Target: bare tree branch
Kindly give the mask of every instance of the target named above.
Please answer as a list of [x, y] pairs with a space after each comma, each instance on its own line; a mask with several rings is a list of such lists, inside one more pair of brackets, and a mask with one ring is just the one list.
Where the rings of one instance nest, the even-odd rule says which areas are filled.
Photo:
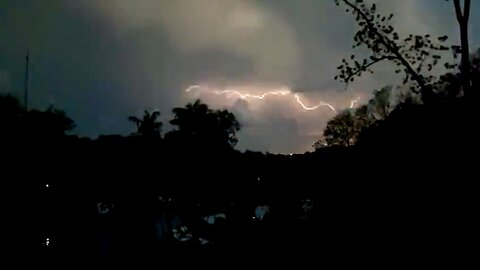
[[457, 19], [459, 23], [463, 21], [463, 16], [461, 7], [460, 0], [453, 0], [455, 8], [456, 14]]
[[461, 51], [462, 57], [461, 61], [462, 83], [464, 94], [470, 91], [471, 85], [471, 80], [470, 71], [471, 67], [470, 58], [469, 44], [468, 23], [471, 3], [470, 0], [465, 0], [464, 2], [463, 13], [462, 10], [460, 0], [453, 0], [454, 4], [457, 18], [460, 28], [461, 44]]
[[465, 22], [468, 22], [469, 20], [470, 11], [471, 1], [469, 0], [465, 0], [464, 6], [463, 17]]

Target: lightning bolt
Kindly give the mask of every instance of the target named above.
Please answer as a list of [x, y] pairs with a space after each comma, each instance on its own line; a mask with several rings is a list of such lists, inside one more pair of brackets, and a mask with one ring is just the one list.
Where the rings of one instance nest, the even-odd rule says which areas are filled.
[[191, 92], [191, 91], [196, 89], [200, 89], [200, 86], [198, 85], [191, 85], [193, 86], [189, 86], [185, 91], [187, 92]]
[[214, 93], [218, 95], [227, 94], [227, 97], [230, 98], [234, 96], [238, 96], [242, 99], [251, 98], [259, 99], [261, 100], [270, 95], [279, 95], [283, 96], [291, 94], [291, 92], [287, 90], [272, 91], [259, 95], [254, 95], [249, 93], [243, 94], [235, 90], [231, 90], [227, 89], [229, 90], [215, 91], [211, 91]]
[[358, 97], [356, 98], [350, 102], [350, 109], [353, 109], [354, 108], [356, 103], [358, 103], [361, 99], [362, 98]]
[[300, 104], [304, 110], [311, 111], [315, 110], [323, 106], [327, 106], [329, 108], [333, 111], [336, 112], [336, 108], [331, 105], [331, 104], [320, 101], [321, 102], [317, 105], [313, 107], [309, 107], [304, 104], [301, 100], [298, 94], [295, 94], [294, 96], [298, 104]]
[[[252, 98], [255, 99], [262, 100], [269, 96], [292, 96], [295, 100], [304, 110], [309, 111], [313, 111], [318, 109], [322, 107], [328, 107], [332, 112], [337, 112], [337, 110], [332, 104], [322, 101], [321, 101], [316, 105], [312, 107], [307, 106], [301, 99], [299, 93], [293, 94], [291, 90], [287, 89], [273, 91], [269, 91], [261, 94], [242, 93], [236, 90], [231, 89], [219, 90], [212, 90], [202, 86], [198, 85], [192, 85], [185, 90], [186, 92], [199, 91], [206, 88], [208, 93], [219, 95], [226, 95], [227, 98], [231, 98], [236, 96], [242, 99]], [[353, 108], [360, 99], [360, 97], [358, 97], [351, 101], [350, 102], [350, 108]]]

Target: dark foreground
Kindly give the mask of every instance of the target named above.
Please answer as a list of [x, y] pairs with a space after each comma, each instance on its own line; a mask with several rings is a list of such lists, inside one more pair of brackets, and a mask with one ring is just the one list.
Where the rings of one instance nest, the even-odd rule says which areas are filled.
[[[11, 202], [6, 220], [13, 220], [10, 233], [15, 251], [47, 259], [102, 260], [115, 263], [140, 257], [144, 262], [151, 261], [178, 264], [216, 265], [228, 258], [232, 264], [241, 263], [253, 264], [258, 260], [266, 264], [287, 261], [321, 264], [331, 262], [340, 264], [377, 263], [385, 261], [391, 264], [411, 262], [417, 260], [439, 263], [458, 260], [459, 256], [468, 256], [469, 229], [473, 223], [474, 189], [466, 174], [458, 173], [450, 160], [448, 168], [435, 171], [427, 164], [415, 173], [377, 159], [378, 171], [365, 170], [365, 152], [357, 149], [335, 149], [334, 154], [318, 153], [296, 156], [280, 156], [233, 152], [220, 157], [196, 154], [180, 158], [174, 155], [167, 158], [151, 159], [148, 155], [142, 156], [135, 152], [126, 153], [114, 144], [99, 150], [88, 145], [73, 144], [52, 150], [47, 155], [27, 158], [27, 163], [11, 162], [21, 159], [22, 155], [14, 154], [6, 167], [10, 172], [12, 184], [5, 191], [5, 198]], [[64, 148], [79, 154], [74, 156], [65, 153]], [[125, 156], [139, 156], [138, 160], [124, 159]], [[432, 166], [441, 166], [441, 160], [436, 160]]]

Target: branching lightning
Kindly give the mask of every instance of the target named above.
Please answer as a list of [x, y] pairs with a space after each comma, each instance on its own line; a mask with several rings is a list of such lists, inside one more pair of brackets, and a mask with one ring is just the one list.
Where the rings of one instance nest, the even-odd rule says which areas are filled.
[[317, 109], [323, 106], [326, 106], [333, 111], [336, 112], [336, 108], [330, 104], [322, 101], [317, 105], [313, 107], [307, 107], [301, 100], [298, 94], [295, 94], [294, 96], [298, 104], [300, 104], [303, 109], [308, 111], [312, 111]]
[[[219, 95], [224, 95], [228, 98], [237, 97], [241, 99], [245, 99], [250, 98], [255, 99], [262, 100], [269, 96], [289, 96], [293, 97], [296, 102], [300, 105], [303, 110], [308, 111], [313, 111], [318, 109], [322, 107], [326, 107], [332, 111], [337, 113], [337, 109], [331, 104], [323, 101], [319, 101], [317, 105], [310, 107], [305, 104], [298, 93], [293, 93], [290, 89], [286, 88], [279, 90], [265, 92], [260, 94], [244, 93], [237, 90], [230, 89], [220, 90], [214, 90], [207, 87], [202, 86], [198, 85], [192, 85], [185, 90], [186, 92], [199, 91], [203, 90], [208, 93]], [[350, 101], [350, 109], [354, 108], [356, 103], [360, 101], [360, 97], [358, 97]]]
[[358, 97], [356, 98], [350, 102], [350, 109], [353, 109], [354, 108], [356, 103], [358, 103], [361, 99], [362, 98]]

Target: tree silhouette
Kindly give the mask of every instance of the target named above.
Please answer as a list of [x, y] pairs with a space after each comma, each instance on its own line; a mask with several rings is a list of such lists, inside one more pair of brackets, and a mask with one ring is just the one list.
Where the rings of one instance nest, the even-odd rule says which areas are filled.
[[10, 95], [0, 95], [0, 137], [13, 135], [17, 133], [20, 125], [20, 120], [23, 113], [23, 109], [18, 99]]
[[392, 94], [393, 88], [390, 86], [386, 86], [388, 87], [383, 87], [382, 89], [374, 91], [374, 96], [369, 102], [370, 110], [376, 120], [382, 120], [386, 119], [393, 108], [391, 98], [392, 100]]
[[162, 122], [157, 121], [157, 119], [160, 115], [160, 112], [156, 111], [155, 111], [151, 113], [146, 110], [145, 110], [143, 118], [141, 119], [135, 116], [131, 116], [127, 119], [132, 122], [136, 125], [138, 133], [145, 137], [152, 138], [158, 138], [161, 136], [160, 131], [161, 133]]
[[21, 113], [23, 109], [18, 99], [11, 95], [0, 95], [0, 116], [3, 117], [18, 117]]
[[175, 116], [170, 122], [172, 125], [177, 126], [178, 129], [171, 132], [167, 135], [171, 138], [175, 137], [177, 141], [180, 139], [186, 143], [199, 143], [207, 145], [225, 146], [234, 147], [238, 141], [236, 134], [240, 129], [240, 124], [232, 113], [226, 110], [212, 110], [205, 104], [198, 100], [193, 103], [187, 104], [185, 108], [175, 108], [172, 110]]
[[353, 111], [347, 110], [337, 115], [329, 121], [325, 129], [323, 134], [328, 145], [331, 146], [335, 145], [338, 146], [349, 146], [354, 144], [354, 140], [356, 135], [355, 126], [355, 117]]
[[390, 85], [374, 92], [374, 97], [366, 104], [357, 108], [344, 111], [337, 115], [328, 122], [323, 134], [328, 145], [347, 146], [355, 144], [358, 140], [362, 132], [378, 121], [384, 121], [390, 114], [394, 107], [392, 103], [391, 93], [393, 88]]
[[[440, 101], [451, 101], [459, 97], [462, 93], [462, 89], [465, 89], [465, 83], [464, 79], [463, 72], [461, 68], [455, 73], [448, 73], [441, 76], [439, 80], [435, 83], [434, 88], [438, 97], [440, 97]], [[475, 89], [479, 86], [480, 64], [480, 49], [474, 53], [469, 56], [470, 60], [469, 61], [470, 90], [471, 94], [476, 94]], [[467, 100], [475, 102], [475, 97], [472, 97]], [[463, 94], [468, 95], [468, 89], [467, 92], [463, 91]]]
[[13, 135], [21, 137], [27, 137], [33, 139], [56, 139], [65, 135], [65, 133], [74, 129], [75, 125], [74, 121], [67, 116], [64, 111], [55, 108], [51, 106], [46, 111], [32, 110], [26, 111], [20, 104], [17, 98], [9, 95], [4, 96], [0, 96], [0, 124], [2, 127], [2, 136], [9, 135]]
[[0, 95], [0, 116], [2, 120], [6, 120], [8, 118], [15, 118], [19, 117], [22, 113], [23, 109], [20, 103], [17, 98], [11, 95]]
[[465, 93], [468, 93], [471, 87], [471, 65], [470, 61], [469, 40], [468, 30], [471, 1], [469, 0], [463, 0], [463, 8], [462, 10], [461, 0], [453, 0], [454, 5], [457, 19], [460, 28], [461, 48], [461, 64], [460, 68], [462, 76], [462, 87]]
[[477, 88], [477, 90], [480, 86], [480, 49], [478, 49], [474, 55], [472, 57], [472, 69], [471, 67], [472, 73], [471, 72], [472, 81], [472, 85], [474, 89]]
[[[350, 1], [348, 0], [335, 0], [337, 5], [343, 4], [347, 7], [347, 11], [354, 15], [360, 30], [355, 34], [354, 39], [355, 43], [353, 47], [364, 46], [371, 50], [371, 55], [367, 58], [360, 60], [356, 60], [354, 55], [350, 56], [350, 61], [344, 59], [342, 65], [337, 66], [341, 73], [334, 78], [347, 84], [354, 81], [356, 76], [361, 76], [363, 72], [369, 71], [373, 73], [371, 67], [380, 62], [385, 61], [391, 61], [397, 66], [396, 73], [405, 72], [404, 83], [412, 80], [420, 88], [420, 92], [414, 85], [411, 90], [422, 93], [422, 98], [429, 99], [432, 93], [432, 89], [430, 84], [435, 78], [431, 75], [427, 76], [422, 73], [426, 70], [431, 71], [439, 62], [442, 57], [438, 52], [451, 50], [449, 47], [442, 45], [448, 38], [447, 36], [438, 37], [438, 44], [434, 43], [430, 35], [410, 35], [402, 40], [393, 26], [389, 23], [394, 15], [392, 14], [385, 16], [377, 13], [376, 5], [367, 6], [363, 0]], [[451, 67], [447, 63], [445, 67]]]
[[52, 139], [59, 138], [65, 135], [65, 133], [74, 129], [75, 125], [74, 121], [68, 117], [64, 111], [55, 108], [51, 106], [45, 111], [31, 110], [25, 113], [23, 121], [23, 132], [28, 136], [34, 136], [46, 139]]

